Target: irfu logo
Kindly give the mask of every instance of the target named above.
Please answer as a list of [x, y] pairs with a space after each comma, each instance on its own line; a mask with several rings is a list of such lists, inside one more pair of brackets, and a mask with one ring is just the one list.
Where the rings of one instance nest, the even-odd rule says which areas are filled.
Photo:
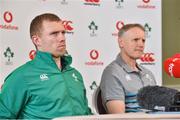
[[97, 88], [98, 87], [95, 81], [94, 80], [90, 86], [90, 89], [93, 90]]
[[145, 30], [146, 38], [149, 38], [150, 37], [149, 32], [151, 32], [152, 28], [146, 23], [144, 26]]
[[9, 60], [5, 63], [9, 65], [9, 64], [13, 64], [10, 62], [10, 59], [14, 57], [14, 52], [11, 51], [11, 50], [9, 46], [4, 53], [4, 56]]
[[69, 3], [65, 0], [62, 0], [61, 3], [61, 4], [66, 5]]
[[124, 2], [124, 0], [116, 0], [114, 1], [118, 3], [117, 8], [122, 8], [124, 7], [120, 4]]
[[94, 24], [96, 23], [93, 21], [92, 21], [88, 27], [91, 31], [92, 29], [92, 33], [89, 35], [93, 37], [94, 36], [96, 36], [95, 31], [96, 30], [98, 30], [98, 26]]

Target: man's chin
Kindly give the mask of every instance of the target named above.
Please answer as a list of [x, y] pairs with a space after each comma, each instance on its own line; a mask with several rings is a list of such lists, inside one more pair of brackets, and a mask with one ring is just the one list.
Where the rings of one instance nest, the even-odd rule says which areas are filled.
[[139, 59], [143, 56], [141, 55], [138, 55], [134, 56], [134, 59]]
[[60, 52], [52, 55], [54, 56], [52, 57], [56, 57], [56, 58], [64, 56], [65, 53], [66, 55], [66, 51], [62, 51], [64, 52]]
[[67, 53], [66, 50], [64, 51], [59, 53], [60, 58], [61, 57], [65, 55]]

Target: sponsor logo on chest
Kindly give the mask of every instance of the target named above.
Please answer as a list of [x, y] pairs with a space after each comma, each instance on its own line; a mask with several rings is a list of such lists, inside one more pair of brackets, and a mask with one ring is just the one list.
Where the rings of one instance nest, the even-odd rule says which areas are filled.
[[48, 74], [42, 74], [39, 76], [42, 82], [43, 81], [49, 80]]

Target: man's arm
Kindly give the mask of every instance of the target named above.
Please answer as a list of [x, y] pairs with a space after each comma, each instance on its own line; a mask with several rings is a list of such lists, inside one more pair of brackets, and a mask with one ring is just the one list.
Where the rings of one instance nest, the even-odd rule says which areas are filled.
[[21, 78], [16, 76], [16, 77], [12, 75], [12, 76], [10, 75], [5, 81], [5, 82], [1, 90], [0, 95], [0, 116], [1, 120], [3, 118], [7, 118], [5, 119], [10, 118], [8, 119], [13, 118], [15, 118], [13, 119], [17, 118], [19, 113], [27, 100], [26, 97], [27, 99], [26, 95], [27, 97], [27, 92], [24, 90], [27, 89], [27, 85], [26, 87], [25, 84], [20, 80], [18, 79]]
[[124, 101], [118, 100], [110, 100], [112, 101], [108, 101], [106, 104], [107, 109], [109, 114], [114, 114], [121, 113], [125, 113], [125, 105]]
[[78, 70], [74, 69], [76, 70], [77, 73], [78, 71], [78, 77], [81, 78], [79, 79], [83, 81], [81, 81], [82, 83], [84, 92], [84, 96], [85, 100], [84, 99], [84, 104], [86, 107], [86, 111], [87, 113], [85, 114], [90, 115], [92, 115], [93, 114], [90, 107], [88, 105], [88, 101], [86, 93], [86, 88], [85, 87], [83, 78], [81, 74]]
[[121, 83], [120, 79], [119, 81], [119, 76], [118, 76], [119, 74], [115, 68], [110, 66], [111, 67], [106, 67], [104, 71], [103, 72], [100, 85], [101, 93], [102, 97], [103, 105], [106, 106], [106, 109], [109, 114], [118, 113], [124, 113], [125, 111], [125, 96], [123, 86]]

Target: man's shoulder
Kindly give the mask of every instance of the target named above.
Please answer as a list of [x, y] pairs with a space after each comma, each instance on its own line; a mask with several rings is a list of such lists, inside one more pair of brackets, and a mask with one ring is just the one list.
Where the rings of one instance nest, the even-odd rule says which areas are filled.
[[32, 64], [31, 65], [31, 61], [27, 62], [20, 66], [14, 70], [15, 73], [24, 72], [28, 71]]
[[152, 71], [149, 69], [145, 67], [140, 65], [141, 70], [144, 75], [146, 75], [146, 78], [151, 79], [149, 80], [154, 81], [154, 84], [156, 84], [156, 80], [154, 75]]
[[113, 61], [105, 67], [104, 72], [118, 73], [119, 71], [119, 74], [122, 70], [123, 72], [123, 67], [114, 60], [115, 61]]
[[139, 64], [140, 65], [138, 65], [143, 72], [147, 73], [151, 73], [152, 74], [151, 70]]
[[6, 78], [7, 79], [11, 77], [16, 77], [17, 78], [23, 76], [23, 74], [29, 71], [29, 69], [28, 69], [30, 65], [29, 66], [29, 62], [26, 63], [18, 67], [9, 74]]
[[117, 62], [115, 59], [114, 61], [113, 61], [104, 68], [111, 69], [117, 69], [118, 67], [118, 69], [123, 67], [118, 63]]

